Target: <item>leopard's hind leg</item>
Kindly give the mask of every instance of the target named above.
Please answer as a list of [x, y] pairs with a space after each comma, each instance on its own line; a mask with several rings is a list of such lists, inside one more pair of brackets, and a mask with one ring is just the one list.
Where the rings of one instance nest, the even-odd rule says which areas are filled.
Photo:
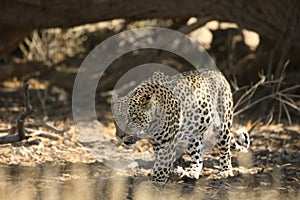
[[233, 176], [233, 173], [231, 161], [231, 153], [230, 149], [232, 136], [231, 131], [233, 114], [232, 105], [233, 107], [232, 96], [230, 89], [226, 89], [219, 92], [218, 98], [217, 111], [220, 121], [220, 126], [217, 127], [217, 134], [218, 132], [217, 141], [217, 146], [219, 151], [220, 159], [220, 171], [219, 175], [223, 178], [225, 178], [229, 176]]

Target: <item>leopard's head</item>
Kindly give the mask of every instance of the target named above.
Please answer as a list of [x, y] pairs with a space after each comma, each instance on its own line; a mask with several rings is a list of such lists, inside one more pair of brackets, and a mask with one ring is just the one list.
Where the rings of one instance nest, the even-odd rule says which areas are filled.
[[[140, 138], [152, 138], [154, 134], [162, 132], [166, 125], [165, 122], [170, 119], [171, 114], [173, 109], [172, 106], [177, 103], [172, 93], [171, 89], [168, 85], [164, 85], [164, 81], [158, 81], [157, 82], [158, 78], [153, 76], [152, 78], [148, 80], [143, 82], [135, 88], [124, 97], [116, 98], [115, 103], [113, 103], [113, 109], [115, 120], [116, 130], [116, 135], [126, 146], [130, 146], [136, 142]], [[157, 76], [158, 74], [153, 74]]]

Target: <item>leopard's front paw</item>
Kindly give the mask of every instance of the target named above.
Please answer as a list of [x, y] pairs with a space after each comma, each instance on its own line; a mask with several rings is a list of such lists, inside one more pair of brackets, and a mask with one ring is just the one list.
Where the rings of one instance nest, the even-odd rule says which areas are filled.
[[174, 173], [175, 173], [181, 178], [187, 175], [187, 173], [182, 167], [178, 166], [175, 170], [174, 168]]
[[226, 178], [230, 176], [234, 176], [233, 171], [232, 169], [228, 169], [230, 170], [225, 170], [218, 173], [218, 176], [221, 178]]
[[183, 169], [182, 167], [178, 166], [177, 169], [174, 170], [174, 172], [178, 174], [181, 177], [179, 178], [186, 177], [194, 179], [199, 179], [200, 175], [201, 169], [197, 168], [189, 168]]

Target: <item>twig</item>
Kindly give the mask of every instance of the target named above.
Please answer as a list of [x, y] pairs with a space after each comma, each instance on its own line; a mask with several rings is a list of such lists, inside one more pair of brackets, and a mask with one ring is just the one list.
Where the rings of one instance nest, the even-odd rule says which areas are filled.
[[3, 133], [10, 132], [11, 129], [0, 129], [0, 133]]
[[50, 134], [44, 133], [40, 133], [38, 134], [37, 135], [37, 136], [47, 138], [51, 140], [56, 140], [56, 141], [60, 139], [61, 138]]
[[[245, 100], [249, 100], [249, 96], [251, 96], [252, 97], [255, 91], [257, 90], [258, 86], [259, 86], [265, 82], [265, 79], [266, 77], [262, 75], [260, 75], [260, 81], [259, 81], [247, 91], [242, 95], [236, 103], [233, 109], [234, 110], [238, 109], [236, 108], [238, 107], [243, 103], [244, 103]], [[250, 95], [251, 93], [252, 95]]]
[[[290, 101], [292, 101], [291, 103], [288, 99], [286, 100], [282, 98], [277, 97], [275, 96], [274, 98], [279, 101], [285, 104], [298, 111], [300, 111], [300, 109], [297, 105], [296, 107], [296, 103], [292, 100]], [[283, 97], [285, 97], [285, 95], [280, 96]]]
[[274, 97], [274, 94], [270, 94], [270, 95], [265, 96], [247, 105], [241, 109], [235, 112], [234, 111], [234, 116], [237, 115], [238, 115], [248, 109], [261, 102], [272, 97], [273, 95]]
[[299, 88], [300, 88], [300, 85], [295, 85], [293, 86], [292, 86], [288, 88], [282, 89], [281, 92], [285, 92]]
[[26, 128], [26, 131], [33, 136], [36, 136], [46, 138], [53, 140], [58, 140], [62, 138], [58, 136], [57, 136], [47, 133], [44, 132], [40, 130], [37, 130]]
[[286, 103], [282, 103], [283, 108], [287, 117], [289, 124], [290, 126], [292, 123], [291, 116], [290, 115], [286, 105], [284, 104]]
[[28, 125], [35, 126], [41, 126], [52, 131], [53, 131], [58, 134], [62, 136], [66, 135], [65, 134], [65, 131], [64, 130], [60, 130], [53, 126], [47, 123], [35, 116], [32, 117], [34, 117], [36, 121], [34, 123], [32, 122], [33, 123], [28, 123]]
[[[288, 106], [294, 109], [295, 110], [299, 111], [300, 109], [296, 104], [294, 100], [290, 98], [292, 97], [296, 98], [300, 98], [300, 96], [299, 95], [287, 94], [284, 92], [290, 91], [296, 89], [300, 87], [300, 85], [294, 85], [296, 86], [291, 86], [291, 87], [280, 90], [280, 88], [276, 91], [272, 93], [245, 105], [242, 109], [239, 110], [234, 112], [234, 116], [239, 114], [252, 107], [259, 103], [268, 99], [273, 99], [279, 102], [279, 115], [278, 119], [280, 120], [282, 112], [282, 107], [288, 119], [289, 124], [291, 124], [292, 120], [287, 107]], [[249, 99], [250, 100], [247, 96], [248, 95], [257, 89], [257, 88], [261, 83], [261, 81], [261, 80], [256, 84], [241, 97], [238, 101], [238, 104], [233, 108], [235, 109], [245, 103], [245, 99]], [[265, 84], [267, 82], [262, 82], [263, 83]]]
[[25, 139], [25, 133], [24, 122], [25, 118], [29, 116], [29, 115], [33, 113], [33, 111], [32, 107], [30, 103], [30, 100], [28, 88], [29, 84], [27, 83], [25, 83], [24, 88], [24, 95], [25, 93], [24, 101], [24, 107], [25, 107], [23, 112], [18, 116], [17, 121], [17, 128], [18, 134], [21, 140]]

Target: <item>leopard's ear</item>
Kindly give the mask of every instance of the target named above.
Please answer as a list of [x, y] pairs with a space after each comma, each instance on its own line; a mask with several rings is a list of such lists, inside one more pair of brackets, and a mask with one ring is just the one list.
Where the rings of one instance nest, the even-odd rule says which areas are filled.
[[166, 75], [166, 74], [160, 71], [155, 71], [152, 76], [148, 79], [147, 83], [151, 83], [159, 86], [163, 86], [165, 88], [169, 88], [167, 89], [174, 90], [172, 89], [176, 88], [176, 80], [175, 82], [173, 76]]
[[151, 77], [150, 77], [149, 81], [154, 82], [161, 84], [167, 83], [171, 81], [171, 77], [167, 75], [160, 71], [155, 71]]
[[162, 72], [160, 71], [155, 71], [152, 76], [151, 78], [153, 79], [162, 80], [166, 80], [170, 79], [170, 77]]
[[119, 99], [120, 98], [118, 94], [115, 92], [113, 92], [112, 95], [112, 101], [111, 99], [112, 104], [116, 103]]
[[114, 120], [118, 123], [122, 122], [125, 118], [126, 119], [128, 105], [129, 103], [129, 97], [125, 96], [124, 97], [120, 97], [117, 93], [113, 93], [111, 103], [111, 110], [114, 117]]

